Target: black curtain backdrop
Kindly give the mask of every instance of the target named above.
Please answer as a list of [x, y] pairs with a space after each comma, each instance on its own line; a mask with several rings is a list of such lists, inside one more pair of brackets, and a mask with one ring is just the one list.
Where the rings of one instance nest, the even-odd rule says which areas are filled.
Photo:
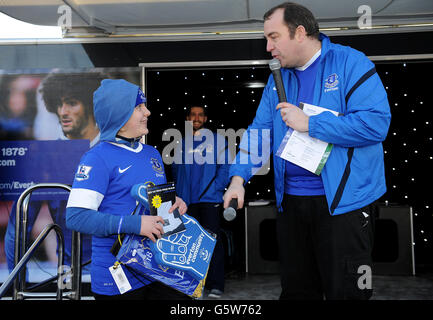
[[[432, 100], [428, 89], [429, 83], [420, 75], [433, 73], [433, 62], [411, 62], [400, 61], [389, 63], [376, 63], [377, 71], [387, 91], [392, 115], [392, 120], [387, 138], [383, 144], [388, 192], [379, 200], [394, 205], [413, 207], [415, 252], [417, 267], [432, 264], [433, 222], [432, 210], [433, 204], [428, 186], [432, 182], [433, 150], [433, 121]], [[253, 119], [263, 91], [262, 87], [251, 87], [266, 83], [270, 72], [267, 67], [245, 67], [239, 68], [214, 69], [210, 68], [183, 70], [170, 70], [148, 71], [146, 80], [147, 84], [148, 106], [152, 113], [149, 124], [150, 131], [148, 143], [157, 147], [161, 151], [169, 142], [161, 141], [164, 131], [170, 128], [177, 128], [184, 136], [184, 124], [187, 106], [192, 104], [205, 106], [208, 113], [208, 128], [214, 130], [247, 128]], [[254, 176], [248, 184], [246, 190], [246, 198], [250, 200], [264, 199], [275, 200], [273, 184], [273, 169], [266, 175]], [[170, 166], [166, 166], [166, 171], [170, 174]]]

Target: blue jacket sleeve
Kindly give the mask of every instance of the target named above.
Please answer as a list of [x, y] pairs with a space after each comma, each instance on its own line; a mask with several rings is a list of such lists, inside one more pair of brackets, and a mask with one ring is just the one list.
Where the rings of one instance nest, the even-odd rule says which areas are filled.
[[141, 226], [141, 216], [137, 215], [121, 216], [103, 213], [101, 212], [89, 209], [74, 207], [68, 207], [66, 210], [66, 224], [67, 228], [83, 233], [89, 234], [102, 237], [120, 233], [139, 234]]

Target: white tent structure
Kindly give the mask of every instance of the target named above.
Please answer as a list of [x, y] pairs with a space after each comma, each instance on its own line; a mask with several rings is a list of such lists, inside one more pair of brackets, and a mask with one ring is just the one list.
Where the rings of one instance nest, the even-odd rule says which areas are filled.
[[[282, 2], [281, 0], [124, 0], [120, 1], [110, 0], [0, 0], [0, 11], [12, 17], [32, 24], [62, 27], [64, 39], [75, 39], [81, 41], [107, 41], [107, 38], [133, 38], [137, 41], [162, 41], [237, 39], [250, 39], [263, 37], [262, 17], [266, 10]], [[297, 2], [310, 8], [318, 20], [321, 30], [328, 34], [343, 35], [352, 35], [370, 33], [408, 32], [433, 31], [433, 0], [427, 0], [298, 0]]]

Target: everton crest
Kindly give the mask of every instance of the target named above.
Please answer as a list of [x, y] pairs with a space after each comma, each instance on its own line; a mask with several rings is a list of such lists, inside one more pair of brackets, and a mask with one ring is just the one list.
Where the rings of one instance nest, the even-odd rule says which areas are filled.
[[323, 91], [327, 92], [331, 91], [338, 90], [338, 83], [339, 85], [338, 75], [335, 73], [333, 73], [326, 78], [324, 86], [325, 86], [325, 90]]
[[159, 163], [158, 159], [155, 158], [151, 158], [150, 161], [152, 165], [152, 169], [158, 173], [159, 174], [163, 174], [164, 170], [163, 166]]

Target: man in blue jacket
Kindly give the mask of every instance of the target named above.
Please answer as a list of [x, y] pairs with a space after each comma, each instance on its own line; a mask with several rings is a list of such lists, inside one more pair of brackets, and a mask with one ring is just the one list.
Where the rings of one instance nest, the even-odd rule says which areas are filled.
[[177, 195], [187, 203], [189, 214], [198, 220], [201, 225], [217, 235], [217, 242], [210, 265], [206, 282], [206, 286], [210, 291], [209, 298], [219, 298], [224, 290], [224, 250], [221, 238], [220, 224], [222, 196], [229, 181], [228, 177], [229, 163], [227, 147], [223, 136], [214, 133], [203, 127], [207, 120], [205, 108], [201, 106], [193, 106], [188, 109], [186, 120], [192, 122], [192, 135], [186, 134], [186, 138], [182, 140], [182, 163], [173, 162], [172, 167], [173, 177], [175, 182]]
[[[352, 48], [331, 43], [328, 37], [319, 32], [318, 24], [311, 12], [304, 7], [294, 3], [284, 3], [269, 10], [264, 16], [264, 34], [267, 41], [267, 51], [280, 61], [282, 66], [281, 73], [288, 102], [279, 103], [274, 77], [270, 76], [253, 121], [247, 131], [268, 129], [272, 132], [267, 142], [273, 152], [276, 200], [278, 210], [277, 221], [277, 235], [281, 266], [281, 299], [368, 299], [372, 296], [371, 276], [373, 229], [375, 203], [386, 191], [382, 142], [386, 138], [391, 118], [386, 92], [372, 62], [362, 53]], [[276, 152], [289, 128], [302, 132], [307, 132], [309, 136], [333, 144], [331, 153], [320, 175], [316, 175], [277, 156]], [[240, 160], [240, 152], [230, 170], [231, 183], [224, 196], [224, 207], [228, 206], [230, 199], [237, 198], [239, 209], [244, 205], [244, 185], [251, 177], [254, 171], [253, 163], [243, 164]], [[301, 102], [318, 106], [338, 112], [340, 116], [325, 112], [308, 117], [298, 106]], [[250, 156], [254, 156], [251, 150], [245, 150]]]

